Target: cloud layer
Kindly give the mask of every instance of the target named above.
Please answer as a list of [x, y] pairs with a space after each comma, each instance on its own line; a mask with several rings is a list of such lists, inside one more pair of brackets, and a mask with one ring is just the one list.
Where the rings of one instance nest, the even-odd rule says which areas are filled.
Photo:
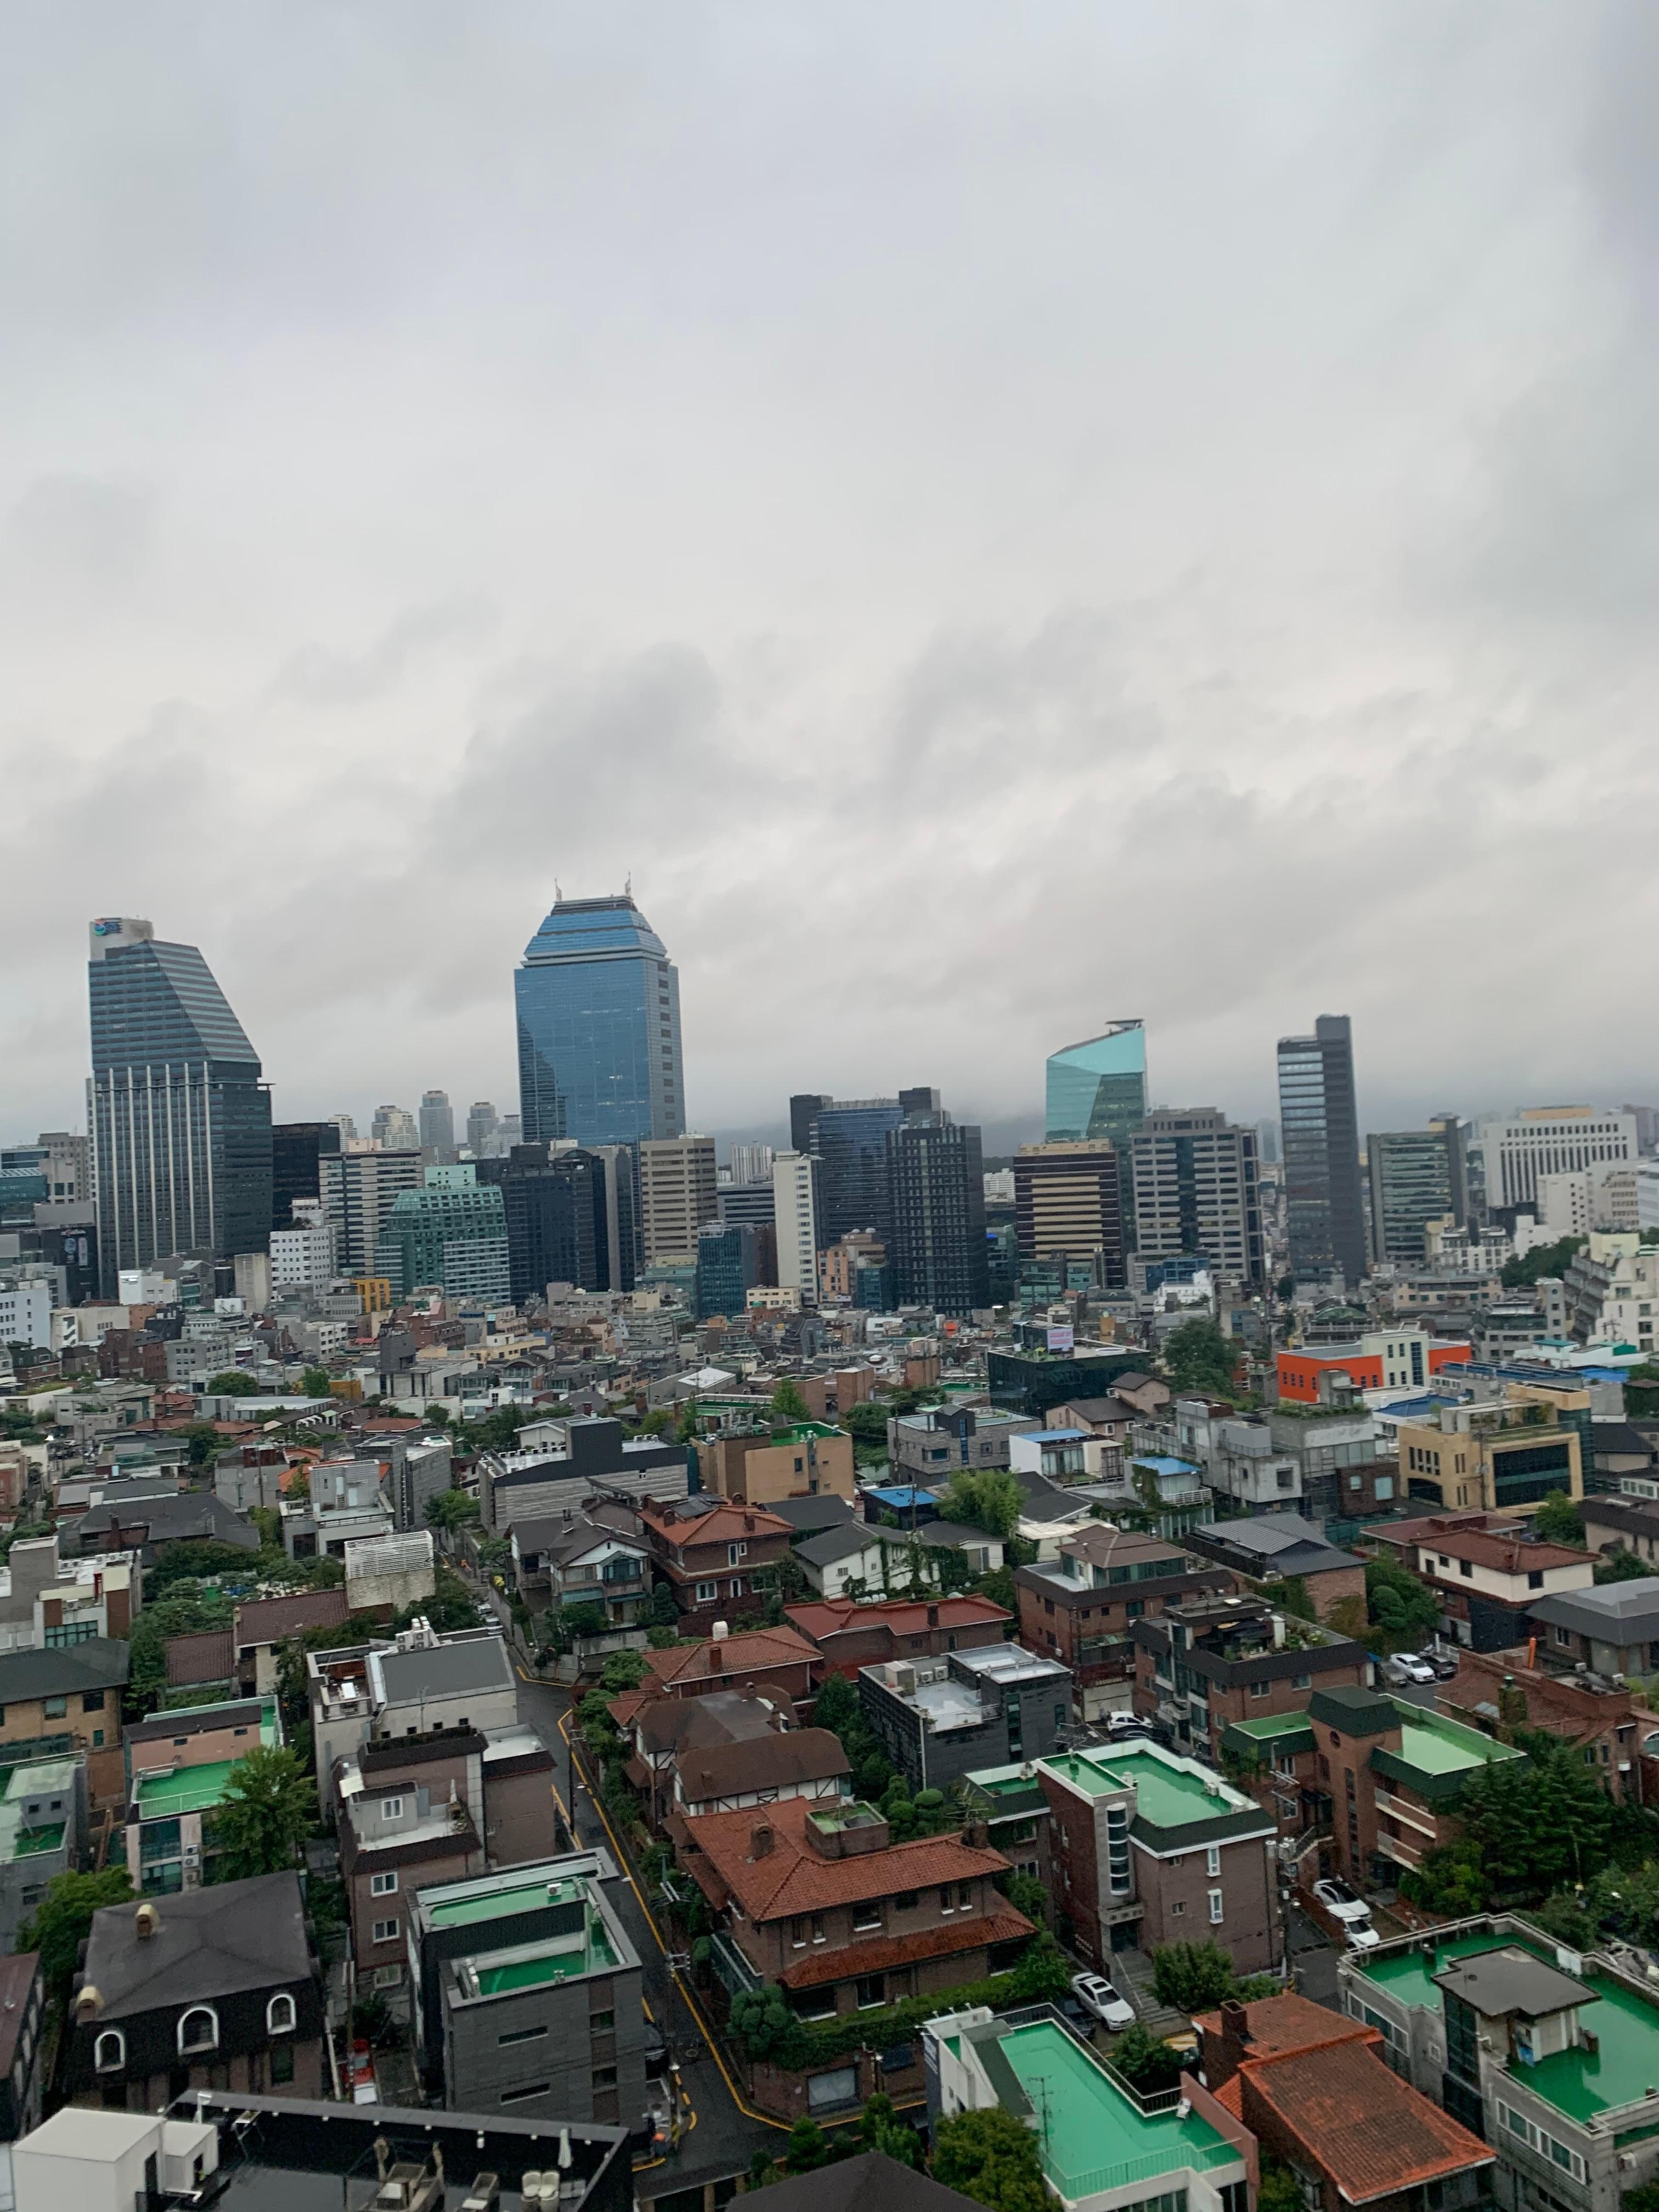
[[912, 7], [284, 5], [229, 12], [38, 11], [8, 25], [0, 89], [0, 656], [1, 1141], [78, 1118], [85, 1057], [84, 922], [124, 910], [202, 946], [260, 1050], [284, 1118], [448, 1091], [513, 1103], [512, 968], [553, 894], [634, 888], [681, 966], [690, 1110], [705, 1127], [770, 1126], [795, 1088], [854, 1095], [927, 1081], [1000, 1127], [1037, 1109], [1044, 1053], [1125, 1012], [1146, 1018], [1158, 1097], [1270, 1112], [1275, 1036], [1349, 1011], [1368, 1127], [1524, 1099], [1649, 1097], [1659, 1086], [1641, 1003], [1659, 904], [1640, 827], [1659, 793], [1652, 726], [1659, 443], [1650, 398], [1659, 177], [1642, 96], [1656, 61], [1653, 14], [1638, 7], [1052, 8], [1025, 15], [965, 0]]

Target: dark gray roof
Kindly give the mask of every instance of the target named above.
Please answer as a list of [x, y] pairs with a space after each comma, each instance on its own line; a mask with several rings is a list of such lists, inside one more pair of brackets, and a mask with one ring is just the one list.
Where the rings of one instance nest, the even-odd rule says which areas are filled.
[[750, 1740], [777, 1731], [781, 1722], [787, 1726], [793, 1715], [792, 1703], [783, 1692], [776, 1692], [775, 1700], [759, 1689], [753, 1696], [737, 1691], [719, 1692], [702, 1697], [656, 1698], [639, 1710], [634, 1719], [644, 1748], [654, 1752], [700, 1747], [708, 1747]]
[[380, 1654], [378, 1662], [388, 1703], [410, 1705], [424, 1698], [445, 1698], [469, 1692], [512, 1687], [512, 1668], [501, 1638], [486, 1632], [474, 1638], [422, 1649]]
[[892, 1531], [882, 1531], [863, 1522], [853, 1522], [832, 1528], [793, 1546], [797, 1556], [811, 1565], [823, 1567], [844, 1558], [855, 1556]]
[[192, 1491], [139, 1498], [106, 1498], [74, 1523], [74, 1538], [84, 1551], [89, 1540], [110, 1529], [144, 1527], [147, 1533], [143, 1541], [151, 1545], [174, 1540], [210, 1540], [257, 1551], [260, 1537], [252, 1524], [211, 1492]]
[[15, 1702], [125, 1685], [128, 1680], [130, 1649], [125, 1639], [94, 1638], [62, 1649], [21, 1650], [0, 1654], [0, 1707]]
[[1000, 1540], [988, 1536], [985, 1531], [969, 1525], [955, 1523], [942, 1519], [924, 1523], [915, 1533], [921, 1544], [945, 1547], [952, 1547]]
[[768, 2212], [982, 2212], [974, 2201], [880, 2153], [867, 2153], [768, 2186]]
[[813, 1534], [829, 1528], [840, 1526], [857, 1517], [851, 1504], [834, 1493], [826, 1492], [815, 1496], [770, 1501], [766, 1510], [788, 1522], [799, 1534]]
[[1659, 1640], [1659, 1576], [1649, 1576], [1582, 1590], [1559, 1594], [1534, 1601], [1527, 1609], [1534, 1619], [1617, 1646]]
[[621, 1543], [643, 1555], [647, 1551], [643, 1538], [629, 1531], [585, 1516], [568, 1519], [562, 1516], [514, 1522], [512, 1534], [520, 1554], [536, 1553], [561, 1561], [576, 1558], [605, 1543]]
[[1463, 1959], [1432, 1977], [1444, 1989], [1449, 1989], [1484, 2015], [1500, 2016], [1517, 2012], [1533, 2020], [1572, 2007], [1597, 2002], [1595, 1992], [1573, 1978], [1547, 1965], [1516, 1946], [1510, 1946]]
[[297, 1873], [287, 1872], [170, 1894], [154, 1900], [161, 1924], [148, 1939], [137, 1936], [134, 1902], [106, 1908], [93, 1915], [85, 1976], [103, 1999], [99, 2021], [118, 2019], [250, 1990], [273, 1988], [305, 1981], [312, 1971]]
[[1653, 1435], [1626, 1421], [1596, 1420], [1592, 1422], [1591, 1443], [1594, 1455], [1632, 1457], [1650, 1466], [1656, 1455], [1656, 1443]]
[[126, 1729], [126, 1741], [168, 1741], [176, 1737], [236, 1728], [259, 1729], [264, 1708], [261, 1699], [256, 1698], [217, 1703], [198, 1710], [186, 1709], [168, 1712], [164, 1711]]
[[1203, 1548], [1224, 1549], [1252, 1556], [1267, 1566], [1289, 1577], [1363, 1565], [1357, 1556], [1329, 1544], [1313, 1523], [1293, 1513], [1261, 1515], [1201, 1526], [1192, 1532], [1193, 1540]]

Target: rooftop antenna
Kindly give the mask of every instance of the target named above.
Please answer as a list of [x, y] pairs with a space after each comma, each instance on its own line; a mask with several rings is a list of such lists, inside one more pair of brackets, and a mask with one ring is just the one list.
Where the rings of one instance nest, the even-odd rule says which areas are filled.
[[556, 878], [555, 883], [556, 903], [561, 902], [562, 897], [562, 888]]
[[625, 878], [625, 887], [624, 895], [631, 900], [631, 867]]

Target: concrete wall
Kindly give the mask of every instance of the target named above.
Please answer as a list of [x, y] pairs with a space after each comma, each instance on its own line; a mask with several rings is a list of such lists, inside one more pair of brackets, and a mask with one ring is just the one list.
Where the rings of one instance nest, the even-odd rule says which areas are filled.
[[[637, 1968], [546, 1984], [494, 1998], [459, 2000], [447, 1973], [443, 1995], [445, 2100], [452, 2109], [526, 2119], [539, 2116], [632, 2126], [646, 2111], [641, 1975]], [[538, 2094], [522, 2094], [544, 2083]]]

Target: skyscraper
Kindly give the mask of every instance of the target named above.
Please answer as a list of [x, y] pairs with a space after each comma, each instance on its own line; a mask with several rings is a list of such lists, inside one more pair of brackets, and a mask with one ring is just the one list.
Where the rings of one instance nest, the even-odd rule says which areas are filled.
[[1046, 1069], [1046, 1140], [1050, 1143], [1105, 1139], [1118, 1142], [1127, 1138], [1145, 1117], [1146, 1101], [1145, 1028], [1139, 1018], [1114, 1022], [1103, 1034], [1063, 1048], [1048, 1058]]
[[1084, 1263], [1099, 1255], [1099, 1280], [1104, 1288], [1122, 1287], [1126, 1279], [1120, 1160], [1111, 1143], [1097, 1141], [1023, 1146], [1016, 1156], [1012, 1172], [1018, 1251], [1022, 1261], [1067, 1257]]
[[270, 1098], [258, 1056], [197, 947], [156, 940], [147, 920], [103, 918], [90, 924], [89, 988], [92, 1068], [88, 1103], [96, 1197], [100, 1276], [105, 1294], [113, 1296], [119, 1271], [182, 1252], [209, 1252], [220, 1258], [267, 1250], [272, 1211], [272, 1145]]
[[672, 1140], [647, 1141], [639, 1146], [641, 1208], [644, 1257], [648, 1266], [694, 1258], [700, 1229], [719, 1218], [714, 1139], [699, 1134], [687, 1134]]
[[775, 1154], [772, 1169], [773, 1224], [775, 1237], [777, 1281], [781, 1287], [795, 1289], [808, 1304], [816, 1297], [818, 1284], [817, 1254], [820, 1243], [817, 1210], [817, 1163], [811, 1156], [791, 1151]]
[[892, 1289], [896, 1303], [927, 1304], [944, 1315], [960, 1316], [988, 1305], [988, 1252], [984, 1215], [982, 1151], [979, 1127], [953, 1124], [947, 1115], [935, 1111], [913, 1115], [886, 1136], [890, 1189]]
[[1426, 1224], [1460, 1213], [1454, 1187], [1454, 1140], [1458, 1124], [1448, 1119], [1419, 1130], [1370, 1133], [1366, 1138], [1366, 1159], [1370, 1188], [1372, 1238], [1377, 1261], [1419, 1268], [1425, 1263]]
[[1164, 1261], [1202, 1255], [1215, 1277], [1258, 1285], [1265, 1280], [1267, 1250], [1261, 1214], [1257, 1132], [1230, 1124], [1213, 1109], [1153, 1111], [1128, 1141], [1134, 1194], [1136, 1250], [1145, 1261]]
[[806, 1150], [818, 1163], [818, 1236], [824, 1247], [856, 1231], [872, 1231], [884, 1243], [891, 1226], [887, 1139], [904, 1120], [905, 1109], [897, 1097], [845, 1101], [820, 1099], [809, 1123]]
[[375, 1273], [380, 1233], [398, 1196], [421, 1186], [422, 1164], [419, 1151], [324, 1153], [319, 1161], [319, 1179], [325, 1217], [336, 1229], [339, 1266], [343, 1273], [365, 1278]]
[[271, 1229], [287, 1230], [293, 1226], [293, 1201], [296, 1199], [319, 1199], [322, 1190], [320, 1161], [323, 1155], [337, 1155], [342, 1148], [341, 1133], [336, 1121], [276, 1124], [272, 1129], [273, 1167]]
[[486, 1100], [474, 1101], [469, 1110], [466, 1125], [466, 1144], [475, 1155], [482, 1156], [498, 1127], [498, 1117], [492, 1102]]
[[1366, 1243], [1361, 1186], [1350, 1018], [1321, 1015], [1312, 1036], [1281, 1038], [1278, 1045], [1278, 1073], [1290, 1263], [1294, 1274], [1312, 1276], [1339, 1268], [1349, 1290], [1357, 1286], [1365, 1274]]
[[560, 1281], [592, 1292], [611, 1288], [605, 1161], [580, 1148], [568, 1148], [550, 1159], [544, 1146], [518, 1146], [503, 1158], [479, 1163], [475, 1171], [480, 1182], [498, 1184], [504, 1201], [512, 1297], [520, 1305], [544, 1297], [548, 1285]]
[[375, 1273], [390, 1280], [394, 1303], [408, 1297], [419, 1287], [440, 1287], [447, 1297], [506, 1302], [510, 1296], [510, 1273], [505, 1208], [501, 1190], [477, 1184], [471, 1164], [427, 1168], [422, 1187], [401, 1193], [386, 1217], [377, 1243]]
[[375, 1109], [371, 1126], [371, 1139], [391, 1150], [418, 1150], [421, 1140], [416, 1119], [404, 1109], [394, 1104], [384, 1104]]
[[793, 1094], [789, 1101], [790, 1148], [799, 1152], [808, 1152], [811, 1148], [811, 1125], [820, 1109], [830, 1107], [834, 1102], [830, 1094]]
[[452, 1164], [455, 1158], [456, 1145], [453, 1114], [447, 1092], [434, 1089], [423, 1093], [419, 1111], [419, 1139], [422, 1149], [435, 1152], [440, 1164]]
[[627, 893], [620, 896], [556, 902], [528, 945], [515, 979], [522, 1135], [527, 1143], [565, 1139], [592, 1146], [676, 1138], [685, 1129], [678, 976], [661, 942]]

